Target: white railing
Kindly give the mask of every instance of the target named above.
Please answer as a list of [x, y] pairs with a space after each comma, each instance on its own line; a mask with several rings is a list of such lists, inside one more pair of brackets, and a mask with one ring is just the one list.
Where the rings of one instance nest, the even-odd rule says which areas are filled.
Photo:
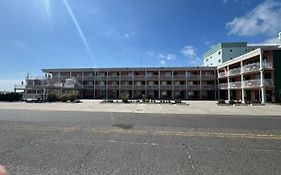
[[251, 72], [260, 70], [260, 63], [251, 63], [253, 64], [249, 64], [242, 67], [242, 72], [246, 73], [247, 72]]
[[220, 72], [218, 75], [219, 78], [222, 78], [226, 76], [227, 74], [224, 72]]
[[260, 87], [261, 83], [261, 80], [259, 79], [255, 79], [253, 80], [249, 80], [243, 81], [242, 86], [246, 88], [255, 87]]
[[228, 83], [221, 83], [220, 85], [219, 83], [219, 88], [222, 89], [227, 89], [228, 87]]
[[273, 66], [272, 62], [263, 62], [262, 64], [262, 68], [267, 69], [272, 69], [273, 67]]
[[235, 82], [231, 82], [229, 83], [229, 87], [232, 89], [237, 89], [241, 88], [241, 81], [237, 81]]
[[241, 73], [241, 68], [233, 68], [235, 69], [230, 69], [228, 72], [229, 75], [237, 75]]

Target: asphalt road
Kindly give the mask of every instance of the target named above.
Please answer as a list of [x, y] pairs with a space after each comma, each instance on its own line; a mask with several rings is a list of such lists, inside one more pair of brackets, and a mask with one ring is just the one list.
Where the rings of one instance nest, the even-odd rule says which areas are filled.
[[262, 175], [266, 174], [277, 175], [281, 174], [281, 117], [227, 116], [197, 115], [180, 115], [113, 113], [72, 112], [0, 110], [0, 163], [6, 166], [10, 175], [18, 174], [23, 175], [44, 175], [105, 174], [150, 174], [169, 175], [200, 174], [212, 175], [245, 174]]

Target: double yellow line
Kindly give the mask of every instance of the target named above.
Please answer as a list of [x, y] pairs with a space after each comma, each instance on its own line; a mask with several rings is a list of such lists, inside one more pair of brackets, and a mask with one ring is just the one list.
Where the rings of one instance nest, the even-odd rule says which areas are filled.
[[107, 128], [90, 128], [68, 127], [53, 127], [33, 126], [15, 126], [11, 127], [6, 127], [4, 128], [0, 127], [0, 129], [16, 130], [37, 131], [52, 131], [73, 132], [84, 132], [98, 134], [117, 134], [138, 135], [143, 135], [168, 136], [189, 137], [204, 137], [225, 138], [250, 139], [277, 140], [281, 140], [281, 135], [275, 134], [270, 134], [248, 133], [237, 133], [217, 132], [213, 132], [191, 131], [183, 131], [161, 130], [149, 130], [131, 129], [125, 130], [127, 129]]

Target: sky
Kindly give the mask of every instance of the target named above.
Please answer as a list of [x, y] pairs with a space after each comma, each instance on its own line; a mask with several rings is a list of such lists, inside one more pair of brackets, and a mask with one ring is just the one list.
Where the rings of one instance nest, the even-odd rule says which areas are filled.
[[156, 66], [160, 67], [169, 66], [197, 66], [202, 65], [202, 55], [210, 48], [220, 42], [245, 41], [251, 43], [277, 43], [277, 34], [281, 29], [281, 0], [0, 0], [0, 90], [12, 90], [14, 84], [19, 84], [27, 74], [34, 75], [42, 75], [42, 68], [98, 67], [133, 67]]

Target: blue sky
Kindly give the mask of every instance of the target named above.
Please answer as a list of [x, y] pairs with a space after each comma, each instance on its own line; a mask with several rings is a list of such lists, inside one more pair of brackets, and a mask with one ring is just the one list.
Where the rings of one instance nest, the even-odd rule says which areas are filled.
[[96, 67], [161, 66], [193, 66], [202, 65], [202, 54], [218, 42], [229, 41], [247, 41], [251, 43], [276, 42], [277, 33], [281, 28], [281, 0], [275, 0], [118, 0], [0, 0], [0, 90], [11, 90], [13, 84], [18, 83], [29, 73], [33, 75], [41, 75], [41, 68], [82, 67]]

